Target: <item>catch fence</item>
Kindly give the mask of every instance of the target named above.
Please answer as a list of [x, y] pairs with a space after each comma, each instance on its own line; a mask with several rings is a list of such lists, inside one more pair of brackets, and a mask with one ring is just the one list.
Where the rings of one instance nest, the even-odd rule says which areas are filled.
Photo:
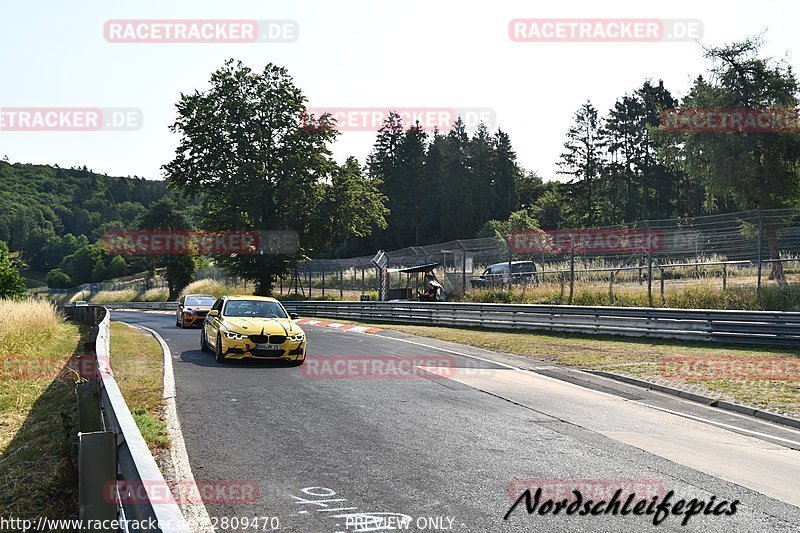
[[646, 305], [661, 305], [669, 291], [687, 287], [702, 287], [727, 290], [736, 287], [760, 288], [767, 283], [782, 286], [800, 279], [800, 212], [793, 209], [758, 210], [690, 218], [639, 221], [635, 223], [600, 228], [545, 231], [511, 231], [507, 236], [459, 240], [387, 251], [385, 271], [374, 264], [372, 256], [337, 259], [317, 259], [298, 263], [291, 277], [280, 281], [280, 293], [308, 297], [358, 299], [358, 295], [371, 294], [385, 300], [389, 288], [409, 285], [412, 274], [405, 275], [401, 270], [436, 263], [433, 273], [449, 294], [463, 294], [474, 290], [514, 288], [552, 294], [561, 302], [571, 303], [578, 290], [607, 290], [612, 303], [619, 291], [640, 291]]

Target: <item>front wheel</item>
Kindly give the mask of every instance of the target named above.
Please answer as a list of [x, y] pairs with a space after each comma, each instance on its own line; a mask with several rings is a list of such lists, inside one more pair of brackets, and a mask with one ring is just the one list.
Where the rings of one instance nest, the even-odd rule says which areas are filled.
[[217, 338], [215, 350], [215, 358], [218, 363], [224, 363], [225, 361], [221, 337], [219, 334]]
[[205, 328], [201, 329], [201, 350], [204, 352], [208, 353], [213, 352], [207, 343], [206, 339]]

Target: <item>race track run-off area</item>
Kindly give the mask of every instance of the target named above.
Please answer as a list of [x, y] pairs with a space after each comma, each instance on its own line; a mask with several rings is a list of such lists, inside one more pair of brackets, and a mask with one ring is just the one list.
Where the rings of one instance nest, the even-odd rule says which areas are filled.
[[[754, 426], [739, 415], [714, 416], [710, 409], [674, 399], [657, 403], [647, 391], [625, 397], [583, 387], [481, 356], [478, 350], [377, 330], [366, 332], [303, 324], [308, 337], [308, 361], [302, 367], [270, 362], [220, 364], [200, 349], [200, 329], [178, 329], [171, 314], [112, 311], [111, 319], [149, 327], [164, 338], [172, 354], [177, 412], [195, 482], [229, 488], [204, 503], [218, 531], [243, 531], [244, 520], [258, 520], [258, 529], [313, 533], [396, 531], [520, 532], [525, 531], [608, 531], [797, 532], [800, 522], [800, 431]], [[624, 498], [635, 491], [633, 502], [670, 500], [671, 509], [662, 513], [623, 512], [568, 512], [565, 505], [557, 514], [547, 500], [576, 499], [570, 490], [579, 486], [584, 500], [609, 500], [619, 488]], [[538, 507], [529, 515], [524, 500], [508, 512], [527, 488], [533, 494], [542, 489]], [[687, 508], [698, 509], [683, 525]]]

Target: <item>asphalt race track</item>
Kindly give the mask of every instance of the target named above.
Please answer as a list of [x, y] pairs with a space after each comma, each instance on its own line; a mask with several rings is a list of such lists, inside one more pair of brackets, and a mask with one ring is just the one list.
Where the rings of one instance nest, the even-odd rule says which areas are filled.
[[[111, 319], [153, 328], [167, 341], [173, 356], [178, 413], [192, 470], [198, 483], [224, 481], [258, 488], [254, 498], [206, 504], [213, 518], [263, 517], [258, 529], [275, 516], [281, 531], [316, 533], [407, 530], [477, 532], [567, 531], [636, 532], [646, 531], [759, 532], [800, 532], [800, 432], [776, 430], [771, 439], [754, 431], [737, 431], [706, 421], [696, 405], [685, 407], [694, 417], [680, 416], [642, 401], [605, 394], [534, 373], [428, 346], [424, 339], [303, 326], [309, 337], [309, 362], [301, 368], [272, 363], [220, 364], [199, 349], [199, 329], [176, 329], [173, 315], [112, 311]], [[695, 500], [716, 504], [740, 500], [734, 515], [695, 514], [682, 526], [683, 515], [668, 515], [655, 527], [652, 515], [528, 514], [522, 502], [505, 521], [504, 516], [527, 486], [566, 496], [566, 486], [584, 486], [584, 499], [609, 499], [618, 487], [643, 499], [673, 491], [671, 502]], [[358, 374], [365, 360], [401, 368], [391, 376]], [[242, 527], [220, 527], [218, 531], [244, 531]], [[686, 402], [670, 399], [672, 407]]]

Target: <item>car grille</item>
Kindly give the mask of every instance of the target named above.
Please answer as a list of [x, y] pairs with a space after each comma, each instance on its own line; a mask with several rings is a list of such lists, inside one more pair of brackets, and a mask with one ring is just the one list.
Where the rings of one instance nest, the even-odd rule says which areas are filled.
[[286, 342], [286, 336], [282, 335], [252, 335], [249, 337], [252, 342], [259, 344], [282, 344]]
[[262, 350], [254, 349], [250, 351], [251, 355], [258, 357], [280, 357], [284, 355], [284, 350]]
[[204, 310], [197, 310], [199, 311], [195, 311], [195, 314], [200, 317], [205, 317], [208, 313], [208, 311]]

